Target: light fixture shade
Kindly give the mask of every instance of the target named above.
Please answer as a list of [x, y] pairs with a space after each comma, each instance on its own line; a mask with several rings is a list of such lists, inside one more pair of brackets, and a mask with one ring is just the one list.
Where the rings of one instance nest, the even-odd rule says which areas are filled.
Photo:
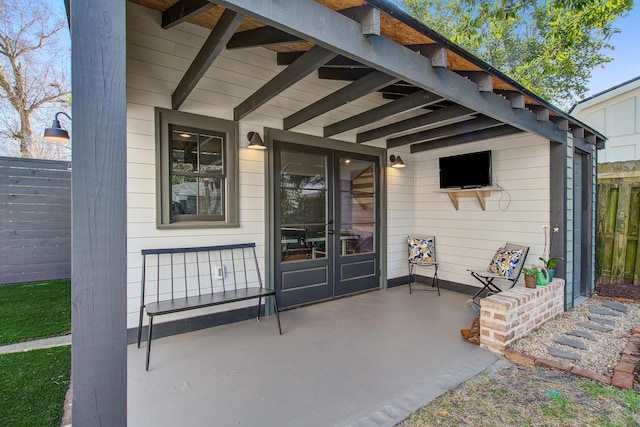
[[264, 150], [267, 148], [259, 134], [256, 132], [249, 132], [247, 135], [248, 141], [249, 139], [249, 144], [247, 148], [253, 149]]
[[405, 168], [406, 166], [402, 160], [400, 156], [396, 156], [392, 155], [390, 156], [391, 166], [393, 168]]
[[48, 141], [59, 142], [69, 142], [70, 138], [69, 134], [67, 130], [63, 129], [58, 119], [58, 115], [62, 114], [71, 119], [66, 113], [62, 112], [57, 112], [51, 126], [51, 127], [45, 129], [44, 136], [43, 138]]

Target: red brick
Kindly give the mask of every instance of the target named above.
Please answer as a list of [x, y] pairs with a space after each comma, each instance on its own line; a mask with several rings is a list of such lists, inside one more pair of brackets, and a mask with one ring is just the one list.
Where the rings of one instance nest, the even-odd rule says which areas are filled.
[[[634, 343], [640, 343], [640, 335], [631, 335], [633, 336], [629, 337], [628, 341]], [[632, 334], [634, 334], [636, 333], [632, 331]], [[634, 330], [635, 332], [635, 329]]]
[[482, 318], [480, 323], [481, 327], [491, 329], [497, 331], [505, 332], [506, 330], [506, 324], [487, 321], [485, 321]]
[[570, 372], [572, 368], [572, 366], [561, 364], [563, 363], [555, 362], [555, 361], [543, 358], [536, 358], [535, 361], [536, 364], [539, 364], [550, 368], [555, 369], [561, 370], [566, 372]]
[[571, 369], [571, 373], [577, 375], [584, 377], [589, 378], [607, 385], [611, 384], [611, 376], [604, 374], [594, 373], [583, 368], [578, 367], [574, 367]]
[[486, 329], [482, 328], [481, 329], [481, 335], [486, 336], [490, 336], [490, 331]]
[[633, 387], [634, 378], [633, 374], [628, 373], [620, 371], [615, 371], [611, 381], [611, 385], [619, 388], [628, 390]]
[[513, 350], [506, 350], [504, 354], [505, 358], [515, 363], [528, 364], [535, 364], [535, 357]]
[[636, 356], [632, 356], [627, 354], [622, 354], [620, 361], [620, 362], [624, 362], [634, 364], [634, 365], [638, 363], [640, 361], [639, 360]]
[[635, 364], [621, 361], [616, 365], [614, 369], [615, 371], [619, 371], [631, 374], [633, 374], [635, 369]]
[[494, 319], [504, 321], [506, 320], [506, 318], [505, 314], [497, 313], [494, 314]]

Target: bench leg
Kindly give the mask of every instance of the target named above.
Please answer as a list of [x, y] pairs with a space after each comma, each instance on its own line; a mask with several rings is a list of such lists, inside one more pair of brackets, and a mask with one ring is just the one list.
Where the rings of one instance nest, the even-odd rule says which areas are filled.
[[137, 345], [140, 349], [142, 330], [143, 318], [144, 306], [141, 306], [140, 308], [139, 319], [139, 323], [137, 339]]
[[151, 346], [152, 333], [153, 321], [153, 316], [149, 316], [148, 333], [147, 341], [146, 356], [146, 366], [145, 370], [148, 371], [149, 369], [150, 352]]
[[258, 308], [257, 319], [258, 323], [260, 320], [260, 316], [261, 318], [260, 314], [261, 304], [261, 297], [259, 297], [258, 304]]
[[280, 335], [282, 335], [282, 331], [281, 326], [279, 315], [279, 309], [278, 309], [276, 296], [275, 295], [271, 298], [273, 298], [274, 308], [277, 320], [279, 331]]

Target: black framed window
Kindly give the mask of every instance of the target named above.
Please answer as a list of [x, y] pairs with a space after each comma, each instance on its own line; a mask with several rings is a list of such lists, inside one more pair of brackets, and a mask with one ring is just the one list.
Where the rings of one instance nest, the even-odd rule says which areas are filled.
[[156, 108], [157, 117], [158, 201], [158, 227], [173, 226], [208, 227], [238, 225], [238, 171], [237, 148], [237, 124], [233, 122], [171, 110]]

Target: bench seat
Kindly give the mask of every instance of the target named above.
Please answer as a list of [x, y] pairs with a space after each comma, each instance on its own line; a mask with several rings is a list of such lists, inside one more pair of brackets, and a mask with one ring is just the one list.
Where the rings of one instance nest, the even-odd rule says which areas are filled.
[[146, 303], [146, 311], [149, 316], [159, 315], [173, 313], [223, 304], [270, 296], [275, 296], [275, 290], [260, 288], [248, 288], [246, 289], [231, 290], [198, 296], [198, 295], [156, 302]]

